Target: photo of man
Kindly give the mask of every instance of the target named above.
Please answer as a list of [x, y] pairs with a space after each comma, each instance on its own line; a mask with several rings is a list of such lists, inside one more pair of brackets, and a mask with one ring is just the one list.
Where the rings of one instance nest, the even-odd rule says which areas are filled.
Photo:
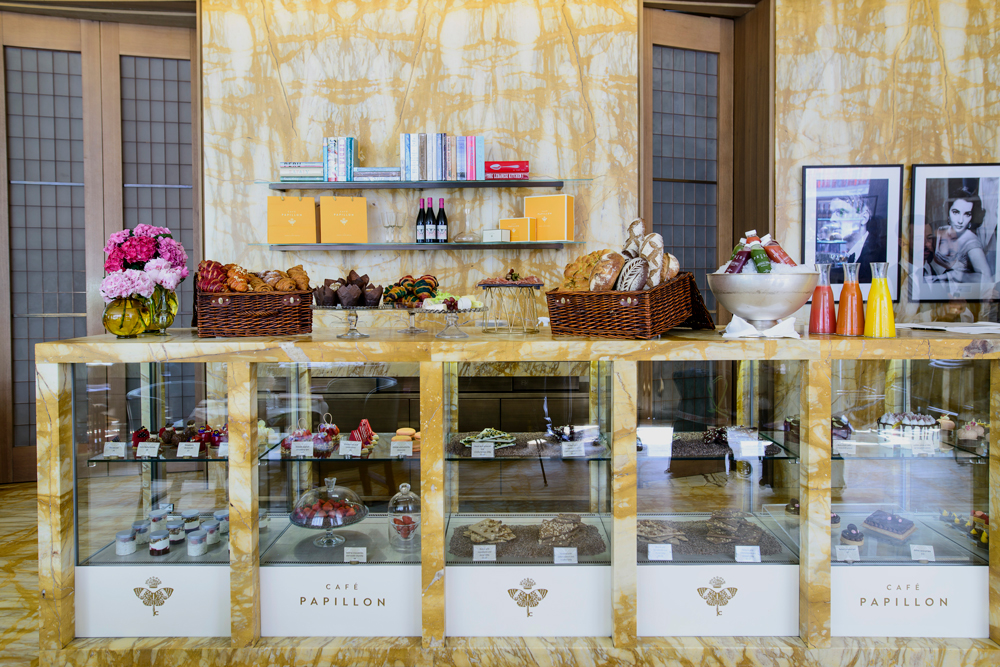
[[861, 284], [871, 284], [871, 262], [887, 262], [886, 224], [885, 207], [887, 198], [888, 182], [883, 179], [854, 181], [847, 183], [837, 182], [819, 183], [817, 189], [817, 233], [816, 262], [831, 264], [831, 283], [843, 283], [843, 263], [859, 263], [859, 280]]

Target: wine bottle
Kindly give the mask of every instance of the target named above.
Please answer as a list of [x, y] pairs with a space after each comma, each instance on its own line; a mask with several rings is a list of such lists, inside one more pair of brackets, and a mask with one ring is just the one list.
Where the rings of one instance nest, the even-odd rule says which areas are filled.
[[444, 207], [444, 199], [439, 197], [439, 207], [436, 220], [436, 235], [438, 243], [447, 243], [449, 235], [448, 222]]
[[437, 243], [436, 224], [435, 215], [433, 209], [433, 197], [426, 197], [426, 208], [424, 212], [425, 228], [426, 226], [425, 237], [425, 242], [430, 243]]
[[426, 227], [425, 221], [424, 206], [425, 199], [421, 197], [420, 206], [416, 220], [416, 244], [422, 244], [427, 242]]

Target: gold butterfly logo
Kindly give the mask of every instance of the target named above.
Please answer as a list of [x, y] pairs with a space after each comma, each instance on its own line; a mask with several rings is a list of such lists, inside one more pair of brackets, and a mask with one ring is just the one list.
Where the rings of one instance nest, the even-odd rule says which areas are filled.
[[527, 616], [532, 617], [531, 609], [538, 606], [541, 601], [547, 596], [548, 589], [541, 589], [531, 590], [535, 585], [535, 581], [529, 578], [527, 578], [519, 582], [523, 590], [516, 588], [508, 589], [508, 593], [512, 600], [514, 600], [519, 607], [526, 608]]
[[348, 219], [347, 217], [343, 217], [340, 221], [342, 225], [344, 225], [348, 224]]
[[154, 616], [160, 615], [156, 608], [158, 606], [163, 606], [172, 594], [174, 589], [165, 587], [156, 590], [162, 582], [157, 577], [152, 577], [145, 582], [149, 588], [137, 587], [133, 590], [138, 599], [142, 601], [144, 605], [152, 607]]
[[697, 589], [699, 596], [710, 606], [715, 606], [717, 615], [721, 615], [720, 607], [725, 606], [735, 597], [737, 590], [735, 587], [721, 588], [725, 583], [724, 579], [720, 577], [714, 577], [709, 582], [712, 588], [702, 587]]

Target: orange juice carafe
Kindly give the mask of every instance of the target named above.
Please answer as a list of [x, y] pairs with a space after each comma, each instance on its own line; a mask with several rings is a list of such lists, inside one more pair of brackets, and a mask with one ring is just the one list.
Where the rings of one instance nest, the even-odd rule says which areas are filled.
[[896, 336], [894, 320], [893, 305], [887, 277], [887, 270], [888, 264], [884, 262], [872, 262], [872, 283], [870, 288], [865, 320], [864, 334], [866, 337], [887, 338]]
[[859, 281], [859, 263], [844, 263], [844, 282], [841, 291], [839, 309], [836, 321], [836, 334], [844, 336], [862, 336], [865, 332], [865, 316], [863, 299]]
[[830, 264], [816, 264], [819, 274], [818, 282], [813, 294], [810, 318], [809, 333], [820, 334], [831, 334], [836, 332], [836, 318], [834, 306], [834, 298], [830, 281]]

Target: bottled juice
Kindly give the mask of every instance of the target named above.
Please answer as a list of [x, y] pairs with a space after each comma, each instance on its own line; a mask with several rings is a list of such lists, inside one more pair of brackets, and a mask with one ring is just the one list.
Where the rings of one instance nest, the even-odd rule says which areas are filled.
[[845, 278], [840, 297], [839, 309], [836, 322], [836, 334], [846, 336], [862, 336], [865, 332], [865, 315], [863, 299], [858, 278], [859, 274], [859, 263], [844, 263]]
[[758, 273], [771, 273], [771, 261], [768, 256], [762, 245], [759, 237], [757, 237], [755, 229], [746, 232], [747, 243], [746, 248], [750, 250], [751, 260], [755, 266]]
[[833, 334], [836, 330], [836, 318], [834, 306], [834, 297], [830, 281], [830, 264], [817, 264], [819, 279], [812, 298], [809, 332], [815, 334]]
[[790, 266], [796, 266], [796, 262], [788, 255], [780, 245], [767, 234], [761, 240], [764, 250], [772, 263], [782, 264]]
[[870, 289], [865, 320], [864, 335], [868, 337], [887, 338], [896, 337], [892, 299], [887, 277], [887, 262], [872, 262], [872, 284]]

